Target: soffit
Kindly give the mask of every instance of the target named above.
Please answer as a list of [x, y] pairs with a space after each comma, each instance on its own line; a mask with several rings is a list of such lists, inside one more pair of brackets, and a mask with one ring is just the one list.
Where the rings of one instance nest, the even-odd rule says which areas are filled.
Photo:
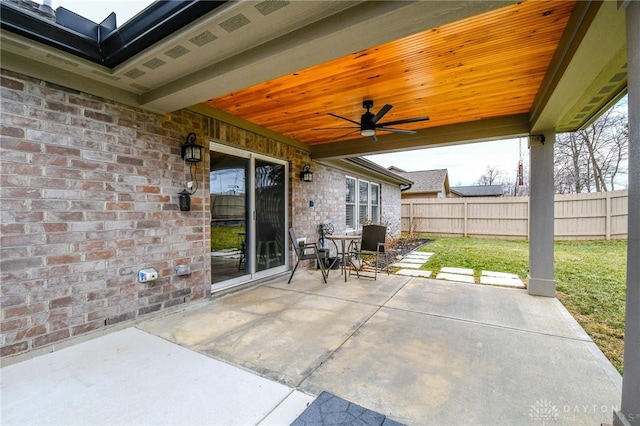
[[[149, 48], [111, 69], [2, 29], [2, 51], [19, 56], [22, 63], [28, 60], [38, 63], [47, 63], [62, 71], [94, 80], [95, 84], [101, 84], [129, 92], [138, 96], [180, 79], [196, 70], [218, 63], [255, 47], [359, 4], [359, 1], [297, 1], [268, 0], [260, 1], [228, 2], [165, 38]], [[191, 105], [205, 99], [204, 95], [180, 107]], [[168, 111], [161, 106], [153, 109]]]
[[567, 50], [564, 57], [558, 58], [556, 62], [559, 72], [555, 81], [552, 72], [548, 73], [548, 87], [542, 87], [539, 93], [539, 98], [548, 98], [539, 105], [534, 105], [531, 112], [532, 132], [538, 132], [549, 128], [559, 132], [573, 131], [585, 127], [626, 93], [627, 77], [626, 33], [625, 14], [614, 1], [605, 1], [594, 7], [588, 7], [583, 3], [578, 3], [575, 19], [582, 20], [575, 26], [576, 40], [558, 48]]

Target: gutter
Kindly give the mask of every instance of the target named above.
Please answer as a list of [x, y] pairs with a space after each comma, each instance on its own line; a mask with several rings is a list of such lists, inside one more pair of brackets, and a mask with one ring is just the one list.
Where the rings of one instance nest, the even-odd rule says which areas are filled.
[[120, 27], [116, 27], [116, 16], [112, 12], [102, 23], [97, 24], [62, 7], [55, 10], [55, 21], [45, 19], [30, 11], [8, 2], [0, 1], [0, 22], [3, 29], [35, 41], [112, 69], [127, 60], [199, 18], [221, 6], [228, 1], [191, 1], [156, 1], [130, 20]]
[[408, 190], [412, 188], [413, 184], [414, 183], [409, 183], [411, 184], [403, 185], [401, 183], [400, 187], [400, 191], [403, 192]]
[[383, 167], [371, 161], [361, 157], [354, 157], [350, 158], [346, 158], [341, 161], [345, 162], [350, 163], [366, 169], [381, 175], [389, 179], [394, 180], [400, 185], [401, 191], [409, 189], [413, 185], [413, 181], [394, 173]]

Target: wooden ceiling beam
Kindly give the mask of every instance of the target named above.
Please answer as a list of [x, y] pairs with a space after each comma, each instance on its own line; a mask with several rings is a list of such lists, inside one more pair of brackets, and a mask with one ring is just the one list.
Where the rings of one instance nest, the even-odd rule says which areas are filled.
[[368, 137], [359, 139], [318, 144], [311, 147], [311, 157], [315, 160], [325, 160], [402, 151], [467, 143], [490, 141], [528, 135], [530, 131], [528, 114], [518, 114], [509, 116], [480, 120], [420, 130], [414, 135], [391, 134], [378, 136], [378, 141], [374, 142]]

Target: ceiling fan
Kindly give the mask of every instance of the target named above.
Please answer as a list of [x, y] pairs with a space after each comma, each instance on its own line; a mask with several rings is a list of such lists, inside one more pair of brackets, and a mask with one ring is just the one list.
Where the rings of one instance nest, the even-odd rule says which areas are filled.
[[399, 129], [386, 126], [417, 122], [430, 120], [428, 116], [379, 123], [379, 121], [393, 106], [386, 103], [375, 115], [369, 110], [373, 107], [373, 100], [364, 100], [362, 106], [367, 110], [361, 117], [360, 122], [331, 113], [328, 115], [350, 122], [358, 126], [330, 128], [319, 128], [314, 130], [350, 129], [352, 128], [356, 129], [340, 137], [341, 138], [359, 132], [362, 136], [371, 137], [373, 141], [377, 141], [376, 134], [376, 130], [405, 134], [415, 134], [416, 132], [412, 130]]

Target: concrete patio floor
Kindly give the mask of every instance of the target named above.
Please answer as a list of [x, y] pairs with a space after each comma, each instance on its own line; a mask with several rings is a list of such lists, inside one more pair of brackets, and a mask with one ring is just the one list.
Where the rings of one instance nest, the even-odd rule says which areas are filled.
[[[185, 411], [184, 424], [288, 424], [323, 390], [409, 425], [449, 425], [596, 424], [612, 422], [612, 412], [619, 404], [622, 378], [557, 299], [530, 296], [523, 290], [381, 274], [377, 281], [351, 276], [346, 284], [338, 271], [331, 271], [328, 285], [321, 282], [319, 271], [298, 270], [289, 286], [286, 275], [249, 290], [199, 303], [169, 314], [161, 314], [137, 325], [137, 329], [124, 330], [140, 343], [123, 352], [133, 359], [148, 345], [172, 345], [183, 357], [196, 357], [160, 371], [151, 370], [152, 384], [146, 396], [190, 390], [192, 403], [171, 405], [172, 398], [138, 399], [137, 403], [170, 406], [173, 414]], [[27, 418], [46, 420], [46, 407], [52, 408], [51, 398], [58, 398], [73, 408], [78, 406], [70, 396], [35, 391], [41, 376], [55, 374], [55, 359], [38, 368], [38, 360], [61, 353], [65, 350], [3, 368], [3, 424], [21, 424], [15, 413], [30, 407]], [[39, 380], [25, 380], [19, 387], [23, 399], [7, 408], [4, 393], [15, 391], [4, 372], [21, 367], [38, 375]], [[109, 364], [106, 356], [85, 359], [80, 368], [92, 372], [91, 384], [113, 380], [114, 372], [103, 371]], [[126, 417], [118, 406], [103, 408], [121, 413], [110, 424], [172, 423], [169, 417]], [[113, 385], [127, 390], [128, 381], [140, 383], [138, 362], [124, 363], [124, 378]], [[222, 370], [193, 369], [193, 365], [207, 361], [223, 364]], [[109, 335], [97, 339], [109, 347]], [[98, 401], [84, 401], [88, 410]], [[225, 372], [233, 368], [239, 379]], [[145, 396], [145, 385], [138, 391]]]

